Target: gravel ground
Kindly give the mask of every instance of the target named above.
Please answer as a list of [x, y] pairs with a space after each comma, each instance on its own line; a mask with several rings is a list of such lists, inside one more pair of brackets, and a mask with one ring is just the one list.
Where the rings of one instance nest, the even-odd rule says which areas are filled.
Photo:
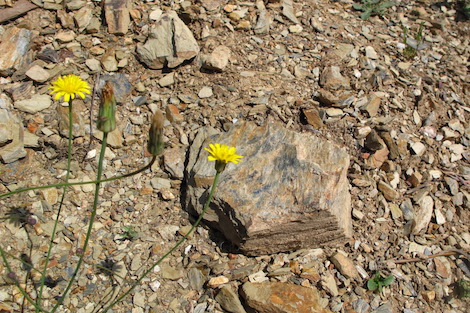
[[[126, 173], [145, 165], [151, 160], [145, 148], [151, 115], [157, 108], [167, 113], [164, 156], [151, 169], [132, 177], [104, 184], [97, 216], [83, 268], [61, 312], [97, 312], [114, 296], [123, 291], [186, 233], [194, 219], [186, 212], [181, 199], [185, 186], [182, 168], [188, 147], [199, 129], [207, 125], [226, 132], [230, 125], [242, 121], [282, 123], [288, 129], [328, 139], [346, 148], [351, 160], [349, 174], [354, 237], [340, 246], [320, 247], [256, 257], [244, 256], [217, 232], [201, 225], [194, 234], [112, 311], [117, 312], [287, 312], [311, 312], [297, 303], [289, 309], [277, 311], [252, 306], [246, 293], [236, 291], [245, 283], [280, 282], [287, 289], [299, 286], [318, 290], [320, 306], [334, 312], [469, 312], [469, 301], [457, 296], [457, 281], [470, 279], [470, 218], [469, 89], [470, 25], [462, 13], [460, 1], [398, 1], [382, 15], [363, 20], [351, 1], [178, 1], [65, 1], [31, 1], [39, 7], [5, 21], [0, 28], [2, 51], [9, 56], [20, 44], [9, 43], [13, 32], [31, 30], [31, 38], [21, 63], [0, 71], [0, 108], [15, 116], [7, 122], [0, 121], [2, 132], [25, 129], [20, 145], [25, 147], [5, 161], [7, 139], [0, 147], [3, 162], [0, 166], [0, 193], [27, 186], [57, 183], [63, 179], [66, 160], [66, 108], [56, 101], [41, 98], [57, 75], [78, 74], [98, 91], [105, 78], [118, 84], [118, 130], [112, 134], [106, 156], [105, 177]], [[28, 192], [0, 199], [2, 248], [14, 257], [30, 259], [35, 267], [42, 268], [62, 188]], [[83, 186], [68, 189], [49, 268], [43, 304], [50, 308], [72, 274], [84, 236], [93, 200], [93, 187]], [[158, 69], [144, 62], [138, 47], [145, 44], [153, 23], [166, 10], [175, 10], [190, 30], [201, 51], [178, 66]], [[94, 179], [100, 135], [90, 131], [90, 115], [96, 115], [98, 96], [74, 100], [74, 144], [71, 177], [75, 182]], [[0, 312], [30, 312], [3, 263], [0, 267]], [[377, 271], [395, 278], [380, 294], [367, 290], [367, 282]], [[30, 282], [39, 278], [32, 272], [31, 278], [18, 261], [10, 259], [14, 272], [34, 296]], [[421, 24], [423, 36], [414, 52], [403, 44], [403, 27], [407, 27], [409, 36], [416, 38]], [[241, 306], [223, 304], [227, 285], [234, 290], [231, 300], [241, 298]], [[126, 11], [131, 20], [123, 35], [111, 29], [125, 27]], [[115, 12], [117, 26], [106, 20], [106, 12]], [[131, 238], [124, 233], [130, 225], [137, 234]], [[28, 108], [30, 98], [36, 108], [44, 101], [44, 109]], [[7, 6], [30, 1], [3, 1]], [[38, 223], [28, 224], [31, 217]]]

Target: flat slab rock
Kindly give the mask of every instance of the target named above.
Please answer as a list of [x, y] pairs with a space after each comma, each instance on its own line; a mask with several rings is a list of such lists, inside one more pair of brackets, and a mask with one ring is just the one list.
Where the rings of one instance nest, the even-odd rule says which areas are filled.
[[201, 212], [206, 199], [215, 174], [214, 163], [207, 160], [208, 153], [203, 149], [211, 143], [225, 144], [237, 147], [237, 154], [245, 156], [238, 165], [230, 163], [221, 175], [214, 199], [205, 216], [206, 223], [220, 230], [224, 236], [248, 255], [261, 255], [321, 246], [341, 242], [352, 236], [351, 201], [348, 189], [347, 171], [349, 164], [349, 157], [346, 151], [329, 141], [319, 138], [312, 134], [302, 134], [285, 129], [281, 124], [268, 124], [259, 127], [251, 123], [236, 124], [228, 133], [219, 133], [212, 129], [203, 129], [197, 135], [190, 149], [188, 163], [186, 169], [187, 188], [186, 204], [189, 211]]

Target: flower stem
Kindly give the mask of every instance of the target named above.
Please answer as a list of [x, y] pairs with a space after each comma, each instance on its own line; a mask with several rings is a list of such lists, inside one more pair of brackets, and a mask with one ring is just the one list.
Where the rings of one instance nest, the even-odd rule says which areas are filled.
[[213, 184], [212, 184], [208, 199], [207, 200], [201, 213], [196, 221], [192, 226], [185, 236], [178, 241], [175, 246], [166, 253], [147, 270], [139, 277], [129, 289], [115, 300], [103, 310], [103, 313], [107, 312], [110, 309], [119, 302], [131, 292], [149, 273], [167, 257], [172, 253], [184, 242], [200, 223], [211, 202], [218, 182], [219, 176], [221, 172], [217, 172], [214, 178]]
[[157, 156], [153, 156], [151, 161], [144, 167], [130, 173], [128, 173], [118, 176], [111, 177], [106, 179], [89, 181], [82, 182], [66, 183], [55, 184], [39, 186], [23, 188], [19, 189], [6, 193], [0, 195], [0, 198], [6, 197], [11, 195], [16, 194], [27, 191], [61, 187], [68, 186], [73, 186], [91, 184], [95, 184], [99, 182], [107, 182], [116, 180], [133, 176], [146, 170], [152, 166], [156, 160]]
[[94, 221], [97, 211], [101, 178], [103, 170], [103, 164], [104, 158], [107, 142], [107, 137], [108, 133], [104, 131], [103, 136], [101, 150], [98, 163], [98, 167], [94, 198], [93, 206], [88, 228], [80, 257], [73, 274], [65, 290], [52, 310], [51, 313], [54, 313], [57, 309], [63, 302], [76, 278], [85, 256], [92, 230]]
[[[21, 287], [17, 280], [13, 281], [18, 289], [30, 304], [35, 307], [37, 312], [39, 312], [50, 313], [36, 304], [34, 300], [27, 294], [26, 290]], [[2, 257], [3, 261], [8, 272], [12, 272], [12, 270], [10, 264], [9, 264], [5, 254], [7, 254], [0, 246], [0, 253]]]
[[[36, 300], [38, 307], [41, 307], [41, 303], [43, 290], [45, 282], [46, 273], [49, 263], [56, 232], [57, 227], [62, 209], [63, 206], [67, 188], [67, 185], [64, 185], [62, 194], [59, 206], [54, 224], [48, 249], [44, 266], [41, 275], [41, 279], [39, 291]], [[65, 178], [65, 183], [67, 184], [69, 180], [70, 175], [71, 161], [72, 150], [73, 132], [73, 112], [72, 101], [70, 99], [68, 107], [69, 120], [68, 139], [67, 164], [67, 170]], [[38, 312], [37, 306], [35, 312]]]

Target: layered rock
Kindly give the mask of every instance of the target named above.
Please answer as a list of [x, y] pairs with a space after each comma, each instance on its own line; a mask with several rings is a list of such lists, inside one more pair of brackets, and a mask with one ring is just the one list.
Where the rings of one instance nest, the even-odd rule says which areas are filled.
[[208, 188], [212, 182], [215, 174], [214, 163], [207, 160], [207, 152], [202, 149], [212, 143], [219, 143], [237, 147], [237, 153], [244, 156], [239, 165], [229, 164], [221, 175], [214, 199], [205, 216], [207, 222], [221, 231], [224, 236], [248, 255], [260, 255], [304, 248], [321, 246], [341, 241], [352, 235], [350, 197], [348, 190], [347, 170], [349, 165], [349, 157], [345, 150], [328, 141], [310, 134], [302, 134], [288, 130], [281, 124], [268, 124], [258, 127], [250, 122], [234, 126], [228, 133], [218, 133], [213, 130], [207, 129], [198, 133], [190, 150], [186, 174], [188, 188], [186, 200], [188, 208], [200, 212], [208, 196]]

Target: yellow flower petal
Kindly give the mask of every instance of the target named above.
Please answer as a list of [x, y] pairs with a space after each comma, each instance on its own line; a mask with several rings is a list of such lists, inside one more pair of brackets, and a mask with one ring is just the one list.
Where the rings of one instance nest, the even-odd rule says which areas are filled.
[[64, 96], [64, 101], [68, 102], [74, 99], [77, 94], [82, 98], [85, 98], [85, 93], [90, 95], [90, 87], [87, 82], [83, 80], [79, 77], [75, 75], [71, 74], [66, 76], [57, 78], [53, 83], [51, 87], [48, 88], [52, 90], [49, 94], [57, 93], [54, 98], [56, 100], [60, 99], [60, 97]]
[[209, 145], [210, 149], [206, 148], [203, 148], [211, 154], [208, 158], [209, 161], [217, 161], [226, 164], [230, 162], [237, 164], [238, 164], [239, 160], [239, 159], [243, 158], [243, 156], [237, 155], [236, 152], [236, 148], [234, 147], [230, 147], [224, 144], [223, 145], [217, 144], [211, 144]]

